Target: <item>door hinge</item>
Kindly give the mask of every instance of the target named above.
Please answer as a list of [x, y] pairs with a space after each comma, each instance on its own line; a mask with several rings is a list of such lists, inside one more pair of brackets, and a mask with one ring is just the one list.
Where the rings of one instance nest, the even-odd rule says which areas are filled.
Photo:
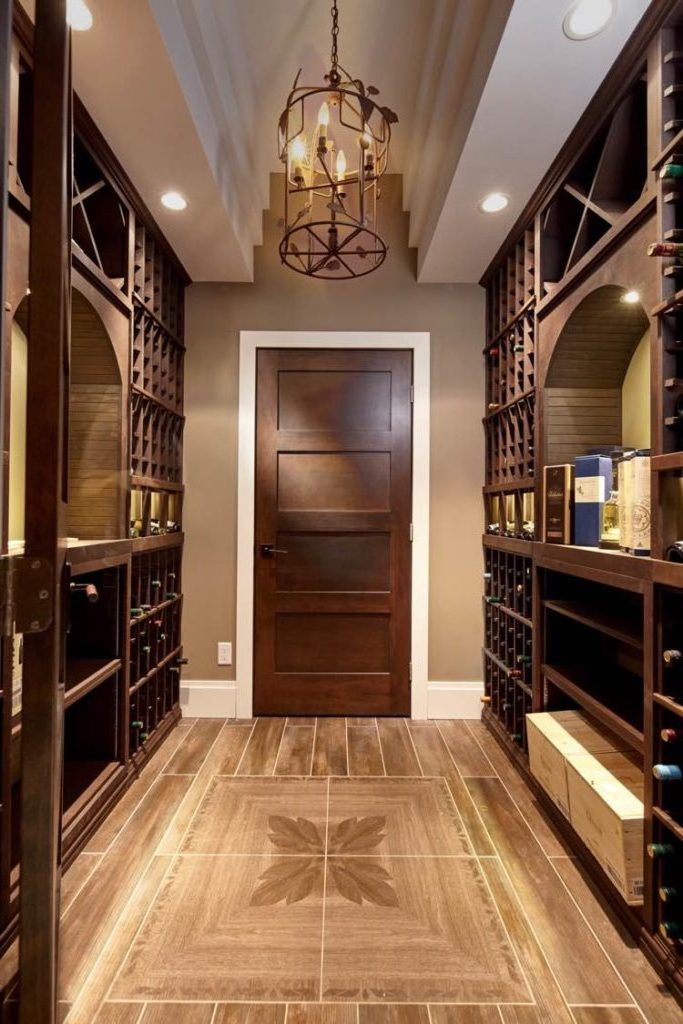
[[410, 390], [410, 401], [412, 405], [414, 403], [414, 399], [415, 393], [414, 385], [411, 385]]
[[49, 627], [52, 622], [52, 567], [47, 559], [13, 555], [0, 556], [0, 633], [4, 636], [10, 636], [14, 633], [35, 633], [43, 631]]
[[412, 543], [414, 539], [414, 527], [413, 523], [411, 523], [409, 528], [409, 532], [410, 542]]
[[410, 662], [409, 665], [409, 681], [412, 681], [412, 662]]

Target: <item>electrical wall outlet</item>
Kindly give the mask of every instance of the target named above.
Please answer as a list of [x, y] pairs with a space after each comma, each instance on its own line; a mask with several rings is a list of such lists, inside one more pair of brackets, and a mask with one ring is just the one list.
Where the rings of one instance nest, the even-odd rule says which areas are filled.
[[232, 665], [232, 642], [218, 642], [217, 647], [217, 661], [218, 665]]

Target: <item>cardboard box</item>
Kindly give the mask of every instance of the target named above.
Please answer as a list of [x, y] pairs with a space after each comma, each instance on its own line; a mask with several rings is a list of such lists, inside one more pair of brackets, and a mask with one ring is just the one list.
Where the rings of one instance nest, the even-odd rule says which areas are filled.
[[534, 713], [526, 716], [530, 771], [548, 794], [564, 816], [570, 819], [570, 807], [567, 777], [566, 758], [570, 755], [579, 755], [590, 753], [600, 755], [618, 750], [624, 746], [623, 742], [615, 735], [599, 728], [580, 711], [561, 711], [552, 713]]
[[574, 466], [568, 464], [544, 467], [544, 492], [543, 505], [544, 539], [546, 543], [570, 544], [572, 540], [573, 498]]
[[588, 754], [569, 754], [566, 759], [571, 824], [629, 905], [642, 905], [644, 886], [643, 850], [643, 773], [622, 753], [612, 752], [598, 757]]
[[599, 455], [578, 456], [575, 461], [574, 493], [575, 507], [574, 543], [579, 546], [599, 547], [602, 532], [604, 503], [610, 495], [612, 484], [612, 462], [610, 458]]

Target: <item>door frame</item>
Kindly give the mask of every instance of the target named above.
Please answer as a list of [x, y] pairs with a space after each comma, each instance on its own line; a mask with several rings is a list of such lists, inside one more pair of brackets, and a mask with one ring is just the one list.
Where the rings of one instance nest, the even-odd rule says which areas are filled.
[[418, 719], [427, 719], [428, 669], [430, 448], [430, 333], [424, 332], [240, 331], [239, 349], [237, 544], [236, 670], [236, 713], [239, 718], [252, 718], [253, 699], [254, 575], [256, 397], [256, 352], [262, 348], [363, 349], [403, 349], [412, 351], [414, 392], [412, 442], [412, 463], [413, 481], [412, 504], [413, 539], [412, 550], [411, 627], [412, 671], [411, 692], [411, 717]]

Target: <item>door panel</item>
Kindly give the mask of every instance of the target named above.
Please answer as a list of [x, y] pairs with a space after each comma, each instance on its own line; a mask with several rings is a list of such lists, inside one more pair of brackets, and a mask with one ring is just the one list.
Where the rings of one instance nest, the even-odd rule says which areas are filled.
[[412, 502], [412, 353], [405, 351], [261, 350], [257, 356], [257, 403], [254, 705], [256, 714], [410, 714], [410, 518]]

